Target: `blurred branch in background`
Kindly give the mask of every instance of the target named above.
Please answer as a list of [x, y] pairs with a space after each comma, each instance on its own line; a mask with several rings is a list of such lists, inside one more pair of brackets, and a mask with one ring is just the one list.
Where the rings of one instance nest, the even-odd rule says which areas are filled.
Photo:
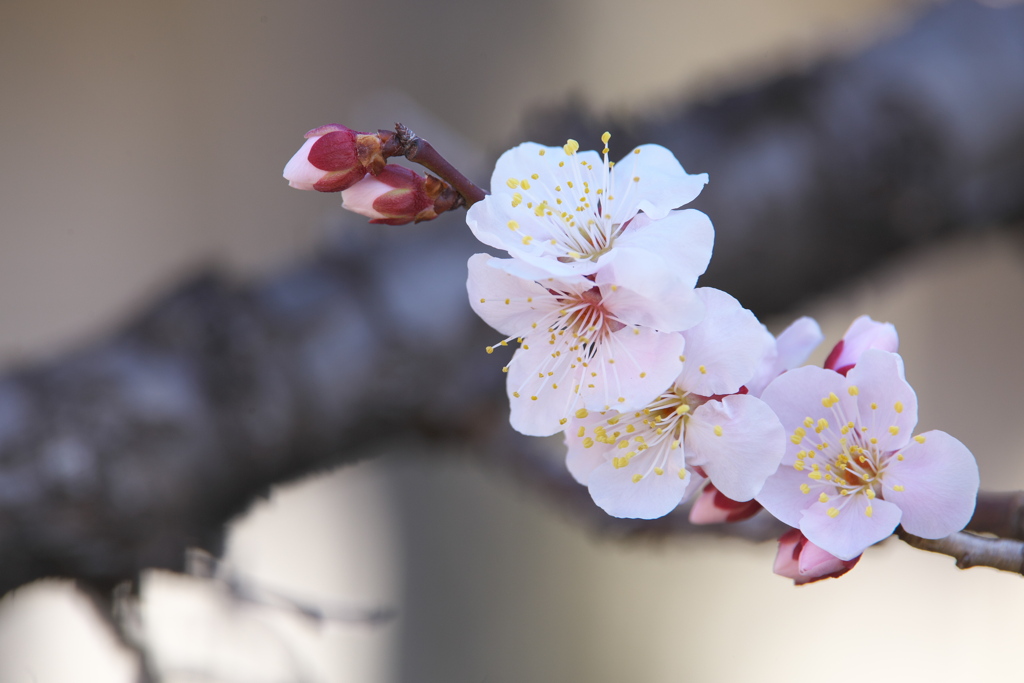
[[[635, 522], [605, 519], [557, 462], [517, 457], [535, 447], [509, 429], [500, 366], [482, 350], [496, 335], [476, 321], [465, 302], [465, 261], [478, 246], [456, 216], [418, 227], [389, 228], [353, 227], [319, 258], [265, 282], [235, 287], [212, 275], [198, 278], [160, 302], [127, 329], [89, 348], [39, 367], [11, 372], [0, 385], [0, 593], [42, 576], [73, 576], [103, 591], [149, 567], [181, 569], [189, 545], [219, 552], [224, 524], [277, 483], [356, 459], [384, 444], [456, 445], [515, 469], [536, 486], [610, 528], [635, 529]], [[808, 297], [835, 288], [907, 250], [941, 238], [1024, 221], [1024, 6], [989, 10], [967, 1], [937, 7], [904, 34], [857, 56], [656, 119], [608, 124], [572, 108], [538, 117], [528, 136], [541, 142], [594, 141], [608, 128], [618, 151], [642, 141], [668, 145], [692, 172], [708, 172], [713, 180], [696, 205], [712, 216], [719, 234], [714, 263], [703, 283], [727, 289], [760, 315], [789, 310]], [[664, 524], [674, 533], [685, 527], [672, 516]]]

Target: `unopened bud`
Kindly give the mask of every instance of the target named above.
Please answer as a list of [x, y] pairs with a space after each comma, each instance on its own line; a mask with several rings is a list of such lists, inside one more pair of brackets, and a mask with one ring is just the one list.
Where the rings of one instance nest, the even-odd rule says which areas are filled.
[[422, 176], [405, 167], [390, 165], [385, 167], [376, 175], [366, 175], [358, 182], [342, 192], [343, 208], [373, 219], [371, 223], [398, 225], [434, 219], [440, 213], [458, 205], [458, 195], [445, 183], [432, 176]]
[[773, 570], [776, 574], [793, 580], [795, 585], [801, 585], [825, 579], [838, 577], [846, 573], [858, 563], [861, 556], [859, 555], [851, 560], [842, 560], [828, 553], [812, 543], [797, 529], [793, 529], [780, 536], [779, 547]]
[[889, 323], [880, 323], [871, 319], [868, 315], [863, 315], [855, 320], [839, 342], [833, 349], [824, 363], [824, 368], [836, 371], [845, 376], [856, 363], [864, 352], [870, 349], [879, 349], [891, 352], [897, 352], [899, 344], [898, 337], [895, 327]]
[[386, 161], [381, 153], [381, 140], [377, 134], [362, 133], [338, 124], [330, 124], [309, 131], [306, 135], [307, 140], [286, 165], [283, 174], [290, 186], [299, 189], [326, 192], [338, 192], [346, 189], [357, 183], [368, 173], [375, 174], [385, 167]]
[[742, 521], [754, 516], [763, 508], [756, 500], [742, 502], [734, 500], [726, 496], [710, 483], [708, 483], [694, 502], [689, 514], [689, 521], [693, 524], [700, 525]]

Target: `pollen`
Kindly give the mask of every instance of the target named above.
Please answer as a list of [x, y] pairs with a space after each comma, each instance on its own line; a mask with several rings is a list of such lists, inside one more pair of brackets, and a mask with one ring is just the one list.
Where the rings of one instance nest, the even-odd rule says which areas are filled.
[[587, 417], [589, 413], [586, 408], [582, 408], [577, 410], [575, 414], [575, 418], [583, 419]]
[[563, 149], [567, 155], [571, 155], [576, 153], [579, 148], [579, 144], [576, 140], [572, 139], [568, 139], [563, 148]]
[[903, 492], [906, 488], [902, 485], [895, 485], [892, 487], [894, 491], [899, 492]]
[[904, 406], [901, 402], [897, 401], [894, 405], [894, 409], [898, 414], [903, 412]]
[[520, 183], [518, 179], [513, 178], [509, 178], [506, 182], [507, 186], [511, 189], [515, 189], [519, 187]]
[[723, 430], [721, 426], [716, 425], [714, 428], [714, 432], [716, 436], [721, 437], [723, 434]]
[[866, 507], [864, 511], [866, 516], [868, 517], [872, 517], [873, 513], [873, 509], [870, 505]]
[[898, 434], [899, 432], [899, 427], [895, 426], [890, 426], [889, 430], [890, 434], [894, 436]]
[[559, 421], [560, 426], [561, 425], [565, 425], [567, 423], [568, 419], [566, 418], [561, 418]]
[[655, 474], [660, 476], [664, 474], [664, 469], [660, 467], [655, 467], [654, 470]]
[[827, 511], [827, 513], [830, 518], [834, 518], [838, 516], [839, 512], [839, 510], [838, 509], [834, 507], [830, 507]]
[[516, 221], [512, 220], [514, 221], [509, 221], [507, 225], [509, 229], [514, 231], [518, 229], [519, 225]]
[[839, 402], [839, 400], [835, 393], [831, 392], [827, 397], [823, 398], [821, 402], [823, 407], [830, 408]]
[[632, 479], [633, 483], [637, 483], [640, 482], [643, 477], [644, 476], [638, 473], [633, 475]]
[[592, 437], [587, 437], [583, 439], [582, 444], [585, 448], [590, 448], [594, 445], [594, 441]]
[[707, 374], [706, 366], [702, 365], [698, 367], [700, 374]]
[[806, 483], [802, 483], [799, 487], [802, 493], [806, 494], [810, 492], [810, 486]]
[[850, 396], [856, 396], [859, 394], [859, 390], [857, 386], [853, 385], [852, 385], [848, 388], [848, 392]]
[[919, 435], [914, 437], [914, 439], [917, 443], [921, 444], [925, 443], [926, 439], [924, 436]]
[[[819, 496], [819, 502], [824, 503], [828, 502], [829, 501], [829, 497], [826, 493], [822, 492]], [[808, 486], [805, 484], [803, 484], [803, 486]]]

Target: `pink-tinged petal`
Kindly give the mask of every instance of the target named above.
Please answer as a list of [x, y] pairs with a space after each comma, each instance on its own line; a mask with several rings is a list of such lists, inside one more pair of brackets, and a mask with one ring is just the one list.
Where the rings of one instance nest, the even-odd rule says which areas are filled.
[[[869, 499], [864, 495], [854, 495], [849, 497], [835, 496], [827, 502], [816, 502], [802, 512], [799, 528], [809, 540], [823, 550], [842, 560], [851, 560], [862, 553], [866, 548], [890, 536], [901, 521], [901, 511], [897, 506], [879, 498]], [[838, 514], [830, 515], [828, 510], [838, 510]]]
[[898, 337], [895, 327], [889, 323], [880, 323], [873, 320], [866, 314], [856, 319], [844, 335], [842, 339], [830, 353], [824, 364], [825, 368], [837, 371], [845, 375], [851, 367], [857, 364], [862, 354], [869, 349], [876, 349], [892, 352], [898, 351]]
[[[625, 287], [612, 285], [602, 285], [601, 290], [607, 309], [613, 313], [616, 319], [624, 323], [649, 327], [665, 332], [674, 332], [686, 330], [698, 324], [705, 316], [705, 304], [692, 287], [684, 283], [675, 282], [672, 287], [665, 289], [661, 296], [654, 298], [644, 297]], [[602, 279], [600, 272], [597, 280], [600, 285]]]
[[902, 360], [897, 354], [885, 351], [870, 349], [862, 354], [856, 366], [851, 369], [847, 376], [850, 391], [855, 391], [860, 415], [860, 425], [863, 437], [877, 439], [876, 448], [880, 451], [894, 451], [906, 445], [917, 422], [917, 397], [911, 386], [903, 379]]
[[863, 555], [859, 554], [851, 559], [843, 560], [825, 551], [807, 540], [800, 553], [797, 568], [798, 576], [795, 580], [796, 585], [802, 585], [822, 580], [828, 578], [837, 578], [849, 572], [859, 561]]
[[820, 344], [824, 337], [817, 322], [806, 316], [795, 321], [776, 338], [774, 348], [770, 348], [762, 360], [754, 377], [745, 384], [750, 395], [759, 397], [768, 383], [786, 371], [802, 365], [813, 350]]
[[741, 521], [753, 517], [763, 508], [756, 500], [742, 502], [734, 500], [725, 495], [709, 482], [702, 490], [700, 494], [690, 509], [689, 518], [690, 523], [698, 525], [716, 524]]
[[584, 291], [593, 287], [594, 282], [582, 275], [571, 273], [554, 276], [549, 270], [538, 266], [519, 258], [494, 259], [490, 262], [490, 266], [504, 271], [514, 276], [522, 279], [536, 282], [542, 286], [563, 287], [571, 287], [580, 291]]
[[941, 538], [960, 530], [966, 526], [973, 514], [980, 482], [977, 464], [971, 452], [958, 440], [943, 431], [930, 431], [915, 437], [901, 452], [902, 460], [895, 456], [889, 459], [883, 478], [883, 497], [903, 509], [902, 525], [909, 533], [926, 538]]
[[370, 175], [366, 174], [361, 180], [342, 192], [342, 208], [372, 219], [383, 219], [388, 216], [374, 208], [374, 201], [394, 189]]
[[693, 413], [686, 425], [684, 439], [688, 463], [702, 468], [716, 488], [726, 496], [736, 501], [749, 501], [761, 490], [767, 478], [776, 472], [785, 451], [786, 435], [777, 417], [768, 406], [759, 399], [745, 395], [729, 395], [720, 400], [712, 400], [698, 407]]
[[682, 334], [686, 339], [686, 362], [677, 384], [690, 392], [705, 396], [735, 393], [754, 376], [761, 360], [770, 350], [774, 340], [750, 311], [741, 307], [738, 301], [724, 292], [711, 288], [700, 288], [695, 290], [707, 307], [704, 320]]
[[608, 263], [608, 274], [600, 270], [597, 282], [613, 283], [627, 287], [644, 296], [660, 297], [667, 281], [677, 280], [692, 288], [700, 275], [704, 273], [711, 258], [714, 241], [714, 229], [706, 214], [691, 209], [671, 212], [661, 220], [651, 220], [643, 216], [636, 217], [627, 229], [614, 243], [615, 259]]
[[[846, 416], [856, 415], [857, 399], [847, 391], [847, 382], [841, 375], [818, 367], [806, 366], [786, 372], [769, 384], [760, 397], [777, 415], [787, 435], [787, 451], [782, 461], [784, 466], [791, 466], [797, 459], [795, 454], [815, 443], [810, 436], [816, 433], [804, 425], [807, 417], [816, 425], [821, 418], [833, 424], [837, 422], [835, 410]], [[833, 396], [838, 402], [832, 403]]]
[[799, 578], [799, 556], [802, 546], [806, 543], [806, 539], [798, 529], [790, 529], [779, 538], [779, 544], [773, 568], [773, 572], [778, 575], [795, 580]]
[[619, 220], [626, 220], [641, 211], [655, 219], [663, 218], [672, 210], [690, 202], [699, 195], [708, 180], [707, 174], [689, 175], [671, 152], [660, 145], [647, 144], [636, 148], [614, 166], [612, 189], [610, 195], [614, 200], [608, 202], [607, 208]]
[[326, 175], [326, 171], [318, 168], [309, 162], [309, 152], [317, 139], [307, 139], [300, 149], [289, 160], [283, 170], [283, 177], [288, 180], [291, 187], [298, 189], [312, 191], [315, 184]]
[[[805, 471], [797, 471], [790, 465], [782, 464], [777, 471], [766, 480], [761, 490], [755, 498], [770, 514], [786, 524], [794, 527], [799, 526], [802, 515], [802, 511], [816, 502], [821, 492], [834, 490], [833, 486], [826, 486], [810, 479]], [[802, 489], [801, 485], [806, 485], [806, 489]]]
[[686, 492], [691, 475], [682, 465], [682, 449], [676, 449], [677, 456], [658, 474], [649, 460], [641, 454], [633, 458], [623, 467], [617, 467], [611, 462], [606, 462], [591, 472], [588, 481], [588, 488], [595, 503], [610, 515], [623, 518], [653, 519], [666, 515], [678, 506]]
[[589, 360], [582, 356], [575, 356], [578, 367], [576, 376], [585, 408], [600, 410], [616, 409], [621, 411], [641, 409], [651, 402], [670, 385], [682, 366], [683, 338], [677, 333], [664, 333], [642, 327], [625, 327], [608, 335], [596, 348], [593, 356]]
[[532, 281], [513, 276], [496, 267], [499, 260], [485, 254], [477, 254], [469, 258], [467, 288], [472, 308], [484, 321], [503, 334], [510, 336], [524, 336], [541, 327], [544, 318], [560, 306], [548, 290]]
[[[594, 441], [593, 436], [593, 427], [604, 422], [611, 414], [593, 414], [585, 419], [571, 419], [566, 427], [564, 434], [567, 451], [566, 464], [569, 471], [577, 482], [586, 486], [591, 472], [611, 458], [615, 446]], [[590, 438], [586, 438], [589, 431]]]

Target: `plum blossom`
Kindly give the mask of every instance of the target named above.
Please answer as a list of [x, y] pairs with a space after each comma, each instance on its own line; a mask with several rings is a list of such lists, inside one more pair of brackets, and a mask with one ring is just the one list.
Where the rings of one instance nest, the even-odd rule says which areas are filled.
[[490, 246], [507, 251], [513, 258], [499, 265], [522, 277], [534, 277], [534, 269], [552, 276], [591, 275], [604, 271], [603, 278], [646, 298], [668, 298], [678, 290], [691, 290], [709, 263], [715, 234], [709, 218], [697, 210], [673, 210], [695, 198], [707, 182], [707, 174], [688, 175], [669, 150], [657, 145], [641, 145], [616, 165], [608, 160], [608, 133], [603, 134], [603, 155], [593, 151], [580, 152], [578, 143], [571, 139], [562, 147], [546, 147], [528, 141], [506, 152], [498, 161], [492, 177], [491, 195], [470, 207], [466, 220], [476, 237]]
[[633, 411], [611, 411], [572, 420], [565, 430], [568, 451], [567, 466], [574, 477], [588, 488], [596, 504], [613, 516], [651, 519], [667, 514], [709, 478], [727, 497], [747, 502], [757, 494], [766, 478], [776, 470], [785, 449], [785, 432], [771, 409], [758, 398], [739, 393], [771, 345], [771, 337], [754, 316], [729, 295], [716, 289], [702, 288], [696, 291], [707, 307], [705, 320], [679, 335], [684, 341], [684, 366], [670, 386], [644, 407]]
[[436, 218], [435, 201], [446, 188], [439, 180], [431, 176], [422, 176], [408, 168], [390, 165], [383, 168], [376, 176], [368, 174], [352, 186], [342, 191], [342, 208], [370, 218], [372, 223], [378, 224], [399, 225]]
[[848, 560], [842, 560], [823, 550], [811, 542], [797, 529], [793, 529], [780, 536], [779, 546], [773, 570], [777, 574], [793, 580], [795, 585], [802, 585], [830, 578], [836, 578], [850, 571], [859, 561], [860, 555]]
[[716, 488], [712, 483], [708, 482], [700, 492], [690, 509], [689, 520], [692, 524], [701, 525], [739, 522], [750, 518], [757, 514], [763, 507], [754, 499], [742, 502], [731, 499]]
[[652, 401], [681, 372], [683, 341], [678, 333], [664, 331], [665, 325], [647, 325], [665, 318], [687, 319], [692, 326], [703, 314], [704, 304], [694, 296], [691, 306], [685, 301], [666, 306], [663, 302], [641, 301], [623, 288], [597, 283], [583, 276], [547, 277], [539, 281], [517, 277], [501, 267], [500, 260], [480, 253], [470, 258], [467, 286], [473, 311], [507, 337], [499, 346], [516, 339], [521, 344], [507, 367], [507, 392], [511, 403], [511, 425], [524, 434], [542, 436], [559, 432], [572, 415], [585, 416], [589, 410], [636, 409]]
[[790, 435], [781, 465], [756, 498], [773, 515], [802, 532], [811, 543], [842, 560], [852, 560], [866, 548], [890, 535], [899, 524], [912, 534], [926, 538], [941, 538], [963, 528], [971, 518], [979, 485], [978, 467], [970, 451], [959, 441], [942, 431], [932, 431], [910, 437], [917, 422], [917, 396], [904, 378], [903, 361], [897, 354], [877, 349], [867, 349], [846, 376], [824, 368], [804, 367], [784, 373], [767, 387], [761, 397], [775, 412]]

